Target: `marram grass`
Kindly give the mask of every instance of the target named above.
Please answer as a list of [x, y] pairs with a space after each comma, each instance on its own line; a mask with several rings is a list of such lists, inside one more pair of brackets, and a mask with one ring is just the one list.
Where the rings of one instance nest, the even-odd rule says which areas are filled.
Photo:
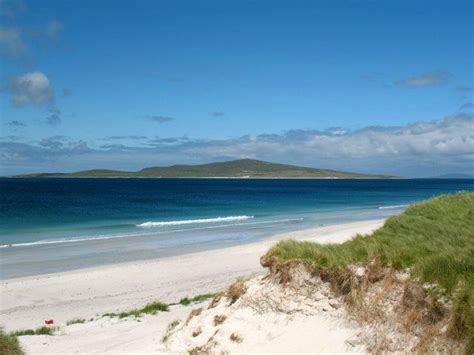
[[5, 355], [20, 355], [24, 354], [19, 344], [18, 340], [16, 336], [7, 334], [1, 329], [0, 330], [0, 354]]
[[195, 296], [191, 298], [186, 297], [181, 299], [179, 302], [179, 304], [187, 306], [193, 303], [197, 303], [202, 302], [209, 299], [213, 298], [216, 294], [217, 293], [210, 293], [206, 294], [202, 294]]
[[452, 195], [443, 195], [414, 205], [406, 209], [402, 214], [389, 218], [384, 226], [369, 236], [359, 236], [340, 245], [323, 245], [311, 242], [300, 242], [292, 240], [281, 241], [267, 252], [263, 259], [268, 261], [271, 257], [275, 262], [283, 262], [291, 260], [301, 260], [321, 268], [337, 268], [356, 263], [366, 263], [375, 258], [379, 259], [383, 264], [401, 270], [408, 270], [413, 278], [435, 286], [437, 292], [446, 296], [453, 301], [452, 317], [457, 320], [453, 334], [466, 340], [468, 345], [468, 350], [474, 350], [474, 192], [460, 192]]
[[159, 302], [154, 302], [148, 304], [141, 308], [135, 309], [128, 311], [117, 313], [106, 313], [101, 316], [106, 317], [116, 317], [121, 318], [132, 317], [139, 317], [143, 314], [151, 314], [153, 315], [159, 312], [168, 311], [170, 305]]

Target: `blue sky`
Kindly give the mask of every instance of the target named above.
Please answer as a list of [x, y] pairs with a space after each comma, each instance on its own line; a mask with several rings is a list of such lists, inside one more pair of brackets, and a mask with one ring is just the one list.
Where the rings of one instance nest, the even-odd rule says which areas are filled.
[[1, 116], [0, 156], [3, 174], [43, 171], [70, 171], [91, 168], [139, 169], [147, 166], [177, 163], [197, 163], [246, 157], [337, 169], [419, 176], [455, 171], [468, 173], [474, 171], [473, 84], [473, 5], [472, 1], [87, 1], [36, 1], [0, 0], [1, 11], [0, 44], [2, 90], [0, 94]]

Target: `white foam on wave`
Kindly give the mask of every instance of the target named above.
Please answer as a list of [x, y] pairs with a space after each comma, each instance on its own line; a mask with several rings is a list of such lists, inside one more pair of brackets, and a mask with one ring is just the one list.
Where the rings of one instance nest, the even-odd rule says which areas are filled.
[[139, 227], [146, 228], [154, 227], [171, 226], [184, 225], [193, 224], [216, 223], [223, 222], [240, 221], [244, 220], [253, 219], [255, 216], [248, 216], [244, 215], [242, 216], [238, 216], [220, 217], [203, 219], [185, 220], [170, 221], [152, 222], [153, 221], [142, 223], [135, 226]]
[[41, 240], [39, 241], [0, 245], [0, 248], [19, 247], [37, 246], [42, 245], [55, 244], [97, 241], [111, 239], [118, 239], [134, 237], [140, 237], [155, 236], [159, 234], [165, 234], [212, 229], [244, 225], [262, 225], [276, 223], [282, 223], [302, 221], [305, 218], [288, 218], [284, 219], [246, 223], [237, 223], [203, 227], [192, 228], [172, 230], [173, 231], [159, 232], [137, 233], [118, 235], [103, 235], [86, 237], [70, 238], [47, 240]]
[[395, 205], [383, 206], [377, 207], [380, 209], [391, 209], [404, 208], [410, 206], [407, 204], [403, 205]]
[[96, 236], [92, 237], [70, 238], [59, 239], [47, 240], [43, 240], [31, 242], [18, 243], [12, 244], [0, 245], [0, 248], [15, 247], [27, 246], [42, 245], [55, 244], [70, 243], [86, 241], [92, 241], [110, 239], [125, 238], [135, 236], [137, 236], [133, 234], [125, 234], [127, 235]]

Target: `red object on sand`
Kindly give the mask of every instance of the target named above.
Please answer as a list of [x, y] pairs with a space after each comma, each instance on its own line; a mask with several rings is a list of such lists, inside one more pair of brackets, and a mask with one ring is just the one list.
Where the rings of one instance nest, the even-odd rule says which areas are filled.
[[44, 321], [46, 325], [49, 325], [54, 324], [54, 320], [52, 319], [48, 320], [46, 320]]

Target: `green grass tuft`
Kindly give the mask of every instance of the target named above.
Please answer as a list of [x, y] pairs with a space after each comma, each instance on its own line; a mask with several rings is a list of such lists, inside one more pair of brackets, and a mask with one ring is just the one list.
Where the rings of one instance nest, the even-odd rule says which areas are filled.
[[336, 269], [357, 263], [366, 263], [375, 258], [381, 261], [383, 265], [391, 266], [400, 270], [409, 270], [413, 278], [419, 279], [421, 282], [436, 285], [437, 292], [446, 296], [453, 301], [453, 308], [451, 332], [456, 335], [465, 339], [468, 344], [468, 350], [474, 350], [473, 320], [474, 312], [474, 192], [460, 192], [452, 195], [443, 195], [414, 205], [406, 209], [402, 214], [389, 218], [384, 226], [369, 236], [359, 236], [342, 244], [325, 245], [309, 242], [300, 242], [292, 240], [281, 241], [267, 252], [262, 258], [263, 264], [283, 262], [293, 260], [301, 260], [320, 268]]
[[53, 335], [53, 334], [56, 329], [55, 327], [50, 327], [42, 326], [44, 327], [37, 328], [35, 331], [35, 335]]
[[169, 310], [169, 306], [170, 305], [159, 302], [155, 302], [148, 304], [141, 308], [136, 309], [124, 312], [116, 313], [106, 313], [101, 316], [104, 317], [113, 317], [124, 318], [134, 316], [134, 317], [138, 317], [142, 315], [143, 314], [155, 314], [162, 311], [167, 311]]
[[51, 327], [43, 326], [34, 330], [32, 329], [19, 330], [14, 332], [10, 333], [11, 336], [15, 336], [15, 337], [19, 336], [34, 335], [53, 335], [54, 331], [58, 328], [54, 327]]
[[467, 339], [468, 349], [474, 349], [474, 313], [473, 309], [474, 305], [474, 294], [471, 288], [465, 280], [461, 280], [457, 286], [453, 293], [453, 299], [454, 299], [449, 332], [452, 337], [458, 339]]
[[179, 301], [179, 304], [187, 306], [193, 303], [197, 303], [202, 302], [209, 299], [213, 298], [216, 294], [217, 293], [211, 293], [207, 294], [203, 294], [192, 297], [191, 299], [187, 297], [183, 298]]
[[69, 326], [70, 325], [77, 324], [81, 324], [86, 322], [86, 320], [82, 318], [76, 318], [74, 319], [73, 319], [69, 321], [68, 320], [66, 324]]
[[109, 313], [105, 313], [101, 316], [104, 317], [108, 317], [112, 318], [114, 317], [118, 317], [118, 314], [113, 312], [107, 312]]
[[186, 306], [190, 304], [191, 304], [191, 300], [187, 297], [183, 298], [179, 301], [179, 304]]
[[15, 336], [16, 337], [20, 336], [35, 335], [35, 330], [31, 329], [23, 329], [25, 330], [20, 330], [10, 333], [11, 336]]
[[18, 340], [16, 336], [10, 334], [10, 335], [6, 334], [1, 328], [0, 330], [0, 354], [5, 355], [20, 355], [24, 354], [19, 344]]
[[178, 320], [173, 320], [168, 326], [165, 335], [161, 338], [162, 343], [166, 343], [170, 336], [172, 332], [180, 323], [180, 321]]

